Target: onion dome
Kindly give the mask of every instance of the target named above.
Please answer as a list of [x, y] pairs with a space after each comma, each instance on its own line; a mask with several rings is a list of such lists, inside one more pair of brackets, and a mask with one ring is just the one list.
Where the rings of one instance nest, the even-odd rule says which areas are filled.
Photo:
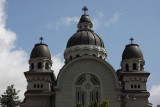
[[122, 60], [128, 59], [137, 58], [143, 59], [143, 55], [139, 47], [140, 46], [136, 44], [132, 44], [133, 38], [129, 39], [131, 40], [131, 44], [127, 45], [126, 46], [123, 52], [122, 56]]
[[[48, 50], [48, 45], [42, 43], [42, 40], [41, 43], [37, 44], [35, 44], [34, 48], [32, 50], [30, 57], [30, 59], [43, 58], [50, 59], [51, 61], [51, 55], [49, 49]], [[42, 37], [42, 39], [43, 39], [43, 38]]]

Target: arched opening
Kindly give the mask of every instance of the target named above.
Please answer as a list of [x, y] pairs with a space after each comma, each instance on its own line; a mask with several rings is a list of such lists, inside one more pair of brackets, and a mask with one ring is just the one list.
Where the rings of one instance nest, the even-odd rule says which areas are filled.
[[39, 88], [39, 84], [38, 83], [37, 88]]
[[31, 69], [34, 69], [34, 63], [31, 63]]
[[71, 55], [69, 59], [72, 60], [72, 56]]
[[79, 102], [78, 101], [82, 102], [83, 106], [87, 107], [88, 105], [88, 103], [92, 102], [90, 101], [95, 101], [99, 102], [100, 98], [100, 82], [99, 80], [95, 75], [91, 74], [82, 74], [82, 75], [78, 77], [76, 82], [75, 85], [75, 90], [76, 94], [75, 92], [76, 101], [75, 103]]
[[135, 85], [134, 88], [137, 88], [137, 85]]
[[133, 70], [137, 70], [137, 64], [135, 63], [133, 63]]
[[143, 64], [140, 64], [140, 70], [143, 70]]
[[41, 62], [38, 62], [38, 69], [41, 69], [42, 67], [42, 66]]
[[96, 57], [96, 55], [94, 54], [92, 55]]
[[77, 59], [79, 57], [81, 56], [78, 54], [76, 54]]
[[36, 84], [34, 84], [34, 88], [36, 88]]
[[45, 69], [49, 70], [47, 69], [49, 69], [49, 64], [47, 62], [45, 65]]
[[41, 84], [41, 88], [43, 88], [43, 84]]
[[129, 65], [127, 63], [125, 66], [126, 71], [129, 71]]
[[140, 85], [138, 85], [138, 88], [140, 88]]
[[131, 88], [133, 88], [133, 85], [131, 85]]

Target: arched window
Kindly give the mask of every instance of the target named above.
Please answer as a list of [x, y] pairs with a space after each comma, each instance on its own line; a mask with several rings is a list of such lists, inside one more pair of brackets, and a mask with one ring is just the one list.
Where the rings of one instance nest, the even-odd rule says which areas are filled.
[[39, 88], [39, 84], [38, 83], [37, 88]]
[[134, 88], [137, 88], [137, 85], [135, 85]]
[[143, 64], [140, 64], [140, 70], [143, 70]]
[[34, 88], [36, 88], [36, 84], [34, 84]]
[[131, 85], [131, 88], [133, 88], [133, 85]]
[[47, 62], [45, 65], [45, 69], [49, 70], [47, 69], [49, 69], [49, 64]]
[[43, 84], [41, 84], [41, 88], [43, 88]]
[[78, 55], [77, 53], [76, 57], [80, 57], [79, 53]]
[[135, 63], [133, 63], [133, 70], [137, 70], [137, 64]]
[[31, 63], [31, 69], [34, 69], [34, 63]]
[[91, 74], [83, 74], [77, 78], [75, 85], [75, 90], [76, 96], [75, 94], [76, 99], [75, 103], [79, 102], [78, 101], [82, 102], [83, 106], [87, 107], [89, 105], [87, 104], [91, 102], [89, 101], [95, 101], [99, 102], [100, 96], [100, 82], [99, 80], [95, 75]]
[[38, 62], [38, 69], [41, 69], [42, 67], [42, 66], [41, 62]]
[[72, 56], [71, 55], [69, 59], [72, 60]]
[[129, 65], [127, 63], [125, 66], [126, 71], [129, 71]]
[[138, 88], [140, 88], [140, 85], [138, 85]]

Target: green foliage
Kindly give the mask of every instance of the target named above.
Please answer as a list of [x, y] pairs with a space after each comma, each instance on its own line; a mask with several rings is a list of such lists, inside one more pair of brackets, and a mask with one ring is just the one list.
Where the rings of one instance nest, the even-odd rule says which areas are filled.
[[78, 103], [74, 106], [77, 107], [84, 107], [82, 103], [83, 102], [78, 101], [80, 102], [76, 102]]
[[107, 98], [105, 99], [100, 103], [100, 107], [110, 107], [109, 102], [109, 100]]
[[20, 105], [19, 95], [18, 97], [17, 95], [20, 91], [19, 89], [17, 92], [15, 88], [14, 90], [14, 85], [10, 85], [12, 86], [8, 86], [6, 90], [0, 97], [0, 102], [2, 107], [14, 107]]
[[99, 105], [97, 101], [93, 101], [87, 106], [90, 107], [99, 107]]

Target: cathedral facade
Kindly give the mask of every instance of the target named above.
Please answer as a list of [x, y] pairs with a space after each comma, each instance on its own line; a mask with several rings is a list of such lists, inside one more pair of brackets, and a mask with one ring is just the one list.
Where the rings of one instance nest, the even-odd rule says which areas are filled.
[[151, 107], [148, 102], [148, 98], [150, 95], [146, 87], [147, 79], [150, 73], [145, 71], [144, 68], [145, 63], [142, 52], [137, 44], [132, 43], [133, 39], [131, 37], [131, 43], [125, 46], [125, 48], [122, 54], [122, 60], [120, 63], [121, 67], [119, 70], [115, 70], [106, 60], [107, 56], [103, 41], [92, 29], [93, 25], [89, 17], [86, 13], [87, 9], [85, 6], [83, 9], [84, 13], [81, 17], [77, 26], [78, 30], [68, 41], [64, 54], [65, 64], [60, 70], [56, 79], [54, 72], [51, 68], [52, 64], [51, 55], [47, 45], [41, 42], [35, 45], [31, 53], [29, 61], [29, 71], [23, 73], [24, 74], [28, 83], [27, 90], [24, 94], [25, 96], [25, 100], [21, 107], [73, 107], [79, 100], [85, 106], [83, 107], [88, 107], [88, 104], [93, 101], [101, 102], [103, 99], [108, 98], [111, 107]]

